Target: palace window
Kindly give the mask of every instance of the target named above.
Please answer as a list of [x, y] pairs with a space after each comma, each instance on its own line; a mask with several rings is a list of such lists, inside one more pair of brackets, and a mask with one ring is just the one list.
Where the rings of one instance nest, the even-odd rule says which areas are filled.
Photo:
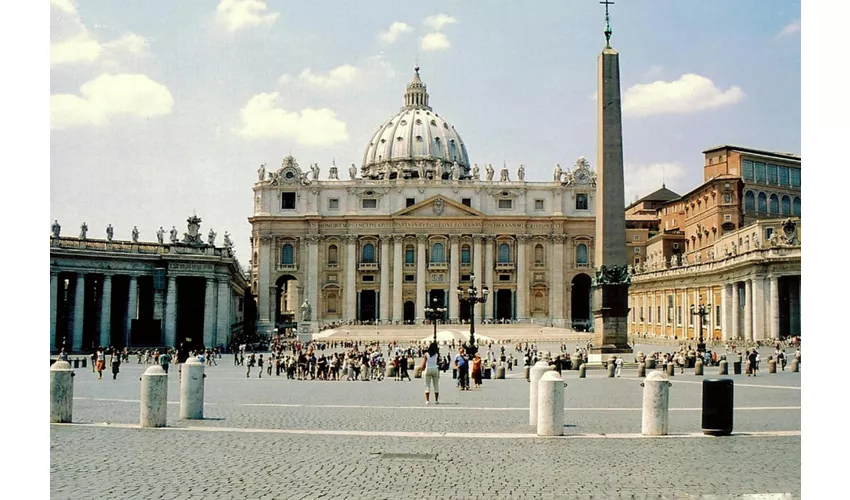
[[750, 180], [748, 181], [754, 180], [754, 163], [750, 160], [743, 160], [742, 163], [743, 176], [744, 180]]
[[407, 245], [405, 248], [405, 264], [414, 264], [415, 262], [415, 254], [414, 249], [412, 245]]
[[755, 194], [751, 191], [747, 191], [745, 194], [745, 211], [755, 211]]
[[362, 282], [374, 282], [375, 280], [375, 275], [368, 274], [364, 274], [363, 276], [362, 274]]
[[789, 186], [790, 184], [789, 170], [788, 167], [780, 166], [778, 168], [778, 181], [779, 185], [784, 186]]
[[431, 258], [431, 262], [445, 262], [445, 256], [444, 247], [442, 243], [435, 243], [432, 247]]
[[769, 201], [769, 208], [770, 214], [774, 215], [778, 215], [780, 213], [779, 208], [780, 208], [779, 203], [779, 197], [775, 194], [771, 194]]
[[585, 265], [588, 264], [587, 246], [584, 244], [579, 244], [576, 249], [576, 263]]
[[799, 188], [801, 185], [801, 174], [800, 169], [790, 169], [791, 187]]
[[790, 215], [791, 211], [791, 201], [790, 196], [786, 195], [782, 197], [781, 204], [781, 209], [780, 214], [783, 215]]
[[373, 244], [367, 242], [362, 249], [361, 262], [366, 263], [375, 263], [375, 249]]
[[293, 265], [294, 261], [294, 250], [292, 244], [286, 244], [282, 247], [281, 254], [281, 264], [286, 265]]
[[285, 192], [281, 194], [281, 210], [293, 210], [297, 207], [295, 206], [296, 202], [296, 193], [292, 192]]
[[767, 198], [765, 194], [766, 193], [759, 193], [758, 198], [758, 212], [765, 213], [767, 213]]
[[640, 247], [634, 247], [634, 254], [640, 254], [641, 252], [641, 251]]
[[404, 281], [407, 282], [415, 282], [415, 275], [411, 274], [405, 274], [404, 277]]
[[756, 183], [764, 184], [766, 181], [765, 168], [765, 164], [762, 162], [754, 162], [755, 178]]
[[464, 245], [461, 249], [461, 264], [464, 265], [469, 265], [471, 262], [471, 255], [470, 248], [468, 245]]
[[801, 214], [801, 201], [799, 197], [794, 197], [793, 202], [793, 215], [796, 216], [800, 216]]
[[767, 178], [768, 184], [772, 184], [774, 185], [778, 184], [778, 165], [768, 164], [767, 167]]
[[774, 230], [773, 228], [769, 227], [767, 228], [765, 228], [765, 241], [768, 241], [772, 237]]
[[498, 263], [511, 263], [510, 256], [510, 246], [506, 243], [502, 243], [499, 245], [498, 258]]
[[585, 193], [577, 193], [576, 196], [576, 210], [588, 210], [588, 195]]
[[732, 203], [732, 194], [730, 193], [724, 193], [723, 199], [724, 201], [724, 203]]

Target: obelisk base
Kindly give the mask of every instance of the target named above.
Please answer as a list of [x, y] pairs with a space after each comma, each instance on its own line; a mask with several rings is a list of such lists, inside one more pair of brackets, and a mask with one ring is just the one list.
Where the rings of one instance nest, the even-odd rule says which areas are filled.
[[628, 284], [624, 283], [596, 285], [593, 289], [593, 304], [598, 307], [593, 310], [594, 322], [594, 331], [592, 339], [592, 346], [588, 354], [588, 364], [604, 364], [615, 355], [632, 354], [633, 350], [628, 343], [628, 316], [630, 309], [628, 305]]

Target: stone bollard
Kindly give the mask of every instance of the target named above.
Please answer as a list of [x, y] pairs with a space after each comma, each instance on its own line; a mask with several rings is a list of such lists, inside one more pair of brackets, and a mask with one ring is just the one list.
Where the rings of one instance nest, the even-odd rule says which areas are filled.
[[161, 366], [157, 365], [148, 368], [142, 376], [140, 380], [142, 381], [141, 388], [140, 423], [140, 427], [165, 427], [167, 419], [167, 392], [168, 376]]
[[538, 383], [541, 377], [548, 371], [554, 370], [554, 367], [550, 366], [548, 362], [544, 360], [539, 360], [530, 370], [530, 387], [529, 392], [530, 402], [529, 425], [537, 425], [537, 407]]
[[644, 378], [646, 375], [646, 364], [645, 362], [641, 362], [639, 363], [638, 364], [638, 369], [637, 374], [639, 378]]
[[701, 359], [697, 358], [695, 362], [694, 368], [694, 372], [695, 376], [703, 376], [704, 369], [704, 365]]
[[776, 362], [773, 358], [768, 361], [768, 373], [771, 374], [775, 374], [776, 372]]
[[676, 367], [674, 363], [671, 362], [666, 365], [666, 372], [667, 376], [671, 377], [675, 375], [675, 369]]
[[204, 393], [204, 364], [195, 357], [192, 357], [182, 364], [180, 395], [180, 419], [203, 419]]
[[524, 369], [524, 378], [528, 381], [530, 382], [530, 366], [525, 366]]
[[497, 367], [496, 372], [496, 379], [505, 379], [505, 365], [501, 365]]
[[75, 375], [72, 370], [69, 362], [65, 361], [57, 361], [50, 366], [50, 423], [70, 423], [72, 419], [73, 395], [73, 378]]
[[642, 434], [648, 436], [660, 436], [667, 435], [668, 427], [669, 388], [672, 384], [668, 380], [661, 371], [652, 371], [640, 385], [644, 387], [643, 396], [642, 425]]
[[800, 370], [800, 365], [799, 361], [796, 358], [791, 361], [791, 372], [794, 373], [798, 373]]
[[580, 358], [576, 357], [571, 360], [572, 368], [574, 370], [578, 371], [582, 362]]
[[724, 359], [719, 362], [719, 375], [728, 375], [728, 362]]
[[537, 410], [537, 419], [536, 423], [538, 436], [559, 436], [563, 435], [564, 420], [564, 389], [565, 385], [561, 376], [555, 371], [548, 371], [543, 374], [538, 383]]
[[579, 368], [579, 378], [586, 378], [586, 365], [582, 364]]
[[392, 378], [396, 377], [397, 371], [396, 367], [391, 365], [387, 367], [386, 376], [388, 378]]
[[607, 371], [608, 373], [608, 378], [614, 378], [615, 374], [615, 370], [616, 368], [613, 359], [608, 361]]

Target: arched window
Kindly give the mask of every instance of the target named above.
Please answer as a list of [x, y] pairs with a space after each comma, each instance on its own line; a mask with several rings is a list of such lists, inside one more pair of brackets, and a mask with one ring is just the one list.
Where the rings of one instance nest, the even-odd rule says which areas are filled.
[[801, 201], [799, 197], [794, 197], [793, 202], [793, 215], [796, 216], [801, 216]]
[[540, 265], [544, 264], [544, 249], [541, 244], [537, 244], [534, 249], [534, 261], [535, 265]]
[[781, 209], [780, 214], [783, 215], [790, 215], [791, 211], [791, 201], [790, 196], [786, 195], [782, 197], [781, 204]]
[[506, 243], [502, 243], [499, 245], [498, 260], [499, 263], [511, 263], [510, 256], [510, 246]]
[[766, 193], [759, 193], [758, 198], [758, 212], [765, 213], [767, 213], [767, 198], [765, 194]]
[[444, 247], [442, 243], [435, 243], [432, 247], [431, 262], [445, 262], [445, 256]]
[[375, 263], [375, 253], [374, 244], [368, 243], [363, 246], [362, 253], [362, 263]]
[[588, 264], [587, 246], [584, 244], [578, 244], [576, 251], [576, 264]]
[[770, 214], [775, 215], [779, 215], [779, 197], [775, 194], [771, 194], [769, 201], [769, 210]]
[[461, 249], [461, 264], [463, 265], [467, 265], [471, 264], [471, 255], [470, 248], [468, 245], [464, 245]]
[[415, 262], [415, 254], [414, 247], [411, 245], [407, 245], [405, 248], [405, 264], [414, 264]]
[[330, 245], [328, 248], [328, 257], [327, 259], [329, 264], [334, 264], [334, 265], [338, 263], [338, 247], [335, 245]]
[[294, 250], [292, 244], [286, 244], [282, 247], [281, 254], [281, 263], [284, 265], [292, 265], [294, 262]]
[[755, 211], [755, 197], [753, 191], [747, 191], [745, 194], [745, 211]]

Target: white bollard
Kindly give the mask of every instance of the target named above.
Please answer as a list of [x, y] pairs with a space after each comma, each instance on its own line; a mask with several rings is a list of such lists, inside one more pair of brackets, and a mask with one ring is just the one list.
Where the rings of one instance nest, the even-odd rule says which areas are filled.
[[529, 421], [529, 425], [537, 425], [537, 407], [538, 385], [539, 381], [545, 372], [554, 370], [554, 367], [550, 366], [546, 360], [539, 360], [535, 365], [530, 368], [530, 404], [529, 408], [530, 412]]
[[156, 365], [148, 368], [142, 376], [141, 382], [140, 427], [165, 427], [167, 419], [167, 390], [168, 376], [161, 366]]
[[182, 366], [181, 384], [180, 391], [180, 419], [203, 419], [204, 393], [204, 365], [195, 356], [187, 360]]
[[643, 398], [642, 425], [642, 434], [649, 436], [660, 436], [667, 435], [668, 425], [669, 393], [669, 387], [672, 385], [661, 371], [652, 371], [640, 385], [644, 387]]
[[562, 377], [555, 370], [544, 373], [538, 383], [537, 436], [559, 436], [563, 435], [564, 419], [564, 383]]
[[68, 361], [56, 361], [50, 368], [50, 423], [70, 423], [72, 419], [73, 395], [73, 380], [74, 374]]

